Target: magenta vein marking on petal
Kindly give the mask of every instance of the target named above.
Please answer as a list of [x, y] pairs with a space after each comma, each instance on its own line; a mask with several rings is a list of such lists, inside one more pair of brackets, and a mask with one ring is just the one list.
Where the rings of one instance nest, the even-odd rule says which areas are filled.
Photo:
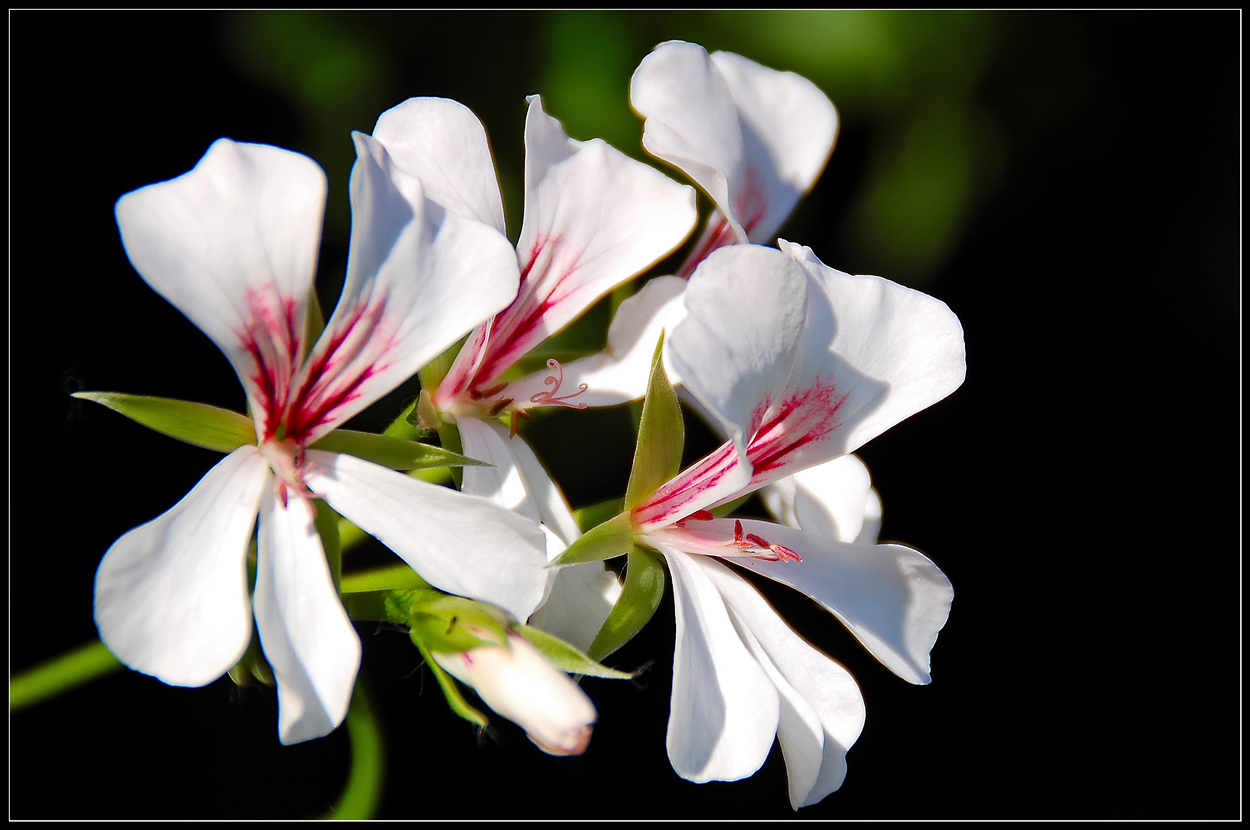
[[[515, 301], [492, 321], [487, 351], [476, 374], [475, 383], [489, 383], [512, 365], [519, 356], [521, 347], [547, 315], [551, 308], [558, 306], [565, 296], [560, 294], [560, 287], [579, 270], [576, 266], [560, 273], [554, 281], [546, 280], [559, 248], [561, 237], [539, 238], [532, 247], [521, 275], [521, 288]], [[541, 260], [543, 264], [541, 271], [535, 268]], [[543, 253], [551, 254], [543, 262]]]
[[785, 401], [774, 415], [756, 431], [746, 451], [753, 468], [753, 486], [758, 478], [772, 478], [767, 474], [790, 464], [799, 450], [826, 437], [840, 425], [839, 410], [847, 395], [838, 395], [834, 385], [818, 380], [811, 387], [796, 393]]
[[242, 347], [252, 359], [257, 371], [248, 376], [255, 387], [263, 425], [262, 434], [271, 435], [276, 430], [289, 395], [291, 381], [301, 344], [295, 299], [280, 296], [273, 286], [249, 289], [246, 295], [247, 316], [241, 328], [234, 332]]
[[633, 509], [634, 524], [644, 529], [671, 523], [686, 518], [697, 511], [689, 509], [691, 504], [705, 505], [700, 496], [719, 484], [727, 474], [736, 468], [739, 460], [733, 442], [728, 442], [663, 485], [649, 497]]
[[748, 235], [758, 226], [766, 214], [769, 204], [760, 174], [754, 165], [748, 164], [746, 172], [746, 186], [735, 198], [735, 208], [738, 214], [740, 223]]
[[[288, 437], [299, 441], [330, 420], [336, 411], [359, 397], [361, 387], [365, 381], [385, 370], [390, 365], [386, 358], [399, 343], [394, 337], [381, 331], [385, 315], [386, 299], [382, 297], [373, 300], [358, 298], [341, 323], [336, 323], [323, 348], [317, 349], [306, 369], [305, 378], [287, 410], [286, 424]], [[353, 371], [344, 374], [359, 358], [371, 356]]]

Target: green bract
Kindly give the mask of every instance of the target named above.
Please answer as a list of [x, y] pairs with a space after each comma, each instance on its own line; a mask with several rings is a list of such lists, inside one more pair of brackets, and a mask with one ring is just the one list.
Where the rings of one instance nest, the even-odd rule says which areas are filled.
[[480, 466], [492, 466], [485, 462], [478, 461], [438, 447], [414, 442], [391, 436], [337, 429], [310, 445], [310, 449], [344, 453], [356, 456], [392, 469], [403, 470], [426, 469], [439, 467]]
[[241, 446], [256, 443], [255, 428], [251, 419], [239, 413], [205, 404], [164, 398], [103, 392], [77, 392], [72, 397], [93, 401], [112, 409], [151, 429], [191, 444], [220, 452], [231, 452]]
[[574, 646], [551, 634], [531, 626], [522, 624], [515, 627], [516, 631], [537, 648], [559, 669], [565, 673], [616, 679], [629, 679], [634, 675], [604, 666]]
[[604, 560], [628, 553], [633, 545], [633, 528], [631, 514], [625, 512], [593, 528], [578, 539], [553, 561], [550, 566], [562, 566]]
[[644, 627], [651, 618], [663, 598], [666, 582], [664, 568], [658, 557], [635, 544], [628, 554], [625, 583], [621, 594], [587, 652], [592, 659], [601, 660], [620, 648]]
[[661, 357], [664, 339], [661, 335], [653, 357], [652, 367], [640, 421], [635, 455], [624, 503], [625, 510], [631, 510], [679, 472], [684, 439], [684, 427], [678, 398], [664, 371]]
[[[254, 423], [245, 415], [206, 404], [165, 398], [102, 392], [78, 392], [74, 397], [93, 401], [112, 409], [154, 430], [191, 444], [220, 452], [230, 452], [242, 446], [257, 444]], [[397, 470], [407, 470], [449, 467], [490, 465], [441, 448], [385, 435], [337, 429], [310, 445], [312, 449], [349, 454]]]

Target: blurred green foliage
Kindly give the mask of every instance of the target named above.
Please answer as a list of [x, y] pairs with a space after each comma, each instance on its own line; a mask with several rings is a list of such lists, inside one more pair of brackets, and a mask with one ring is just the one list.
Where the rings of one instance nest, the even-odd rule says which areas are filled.
[[[310, 151], [326, 169], [332, 185], [326, 232], [345, 238], [350, 216], [343, 190], [354, 155], [346, 136], [351, 129], [369, 130], [380, 112], [416, 94], [465, 95], [476, 84], [523, 90], [505, 115], [484, 109], [481, 100], [465, 101], [483, 119], [499, 159], [510, 233], [515, 240], [521, 217], [522, 136], [511, 130], [523, 110], [523, 94], [540, 93], [547, 111], [561, 120], [574, 139], [602, 138], [635, 158], [646, 159], [640, 145], [642, 123], [628, 107], [629, 79], [638, 62], [660, 41], [679, 38], [739, 53], [766, 65], [803, 74], [823, 89], [839, 109], [843, 139], [853, 132], [865, 146], [862, 168], [838, 179], [853, 184], [853, 192], [833, 194], [831, 201], [841, 207], [822, 216], [805, 215], [790, 227], [832, 264], [921, 286], [946, 262], [974, 210], [994, 188], [1003, 163], [998, 127], [977, 97], [1002, 45], [1002, 16], [991, 12], [797, 11], [638, 12], [613, 10], [512, 13], [398, 14], [303, 11], [239, 12], [226, 33], [239, 70], [288, 100], [301, 117]], [[830, 165], [840, 164], [837, 148]]]

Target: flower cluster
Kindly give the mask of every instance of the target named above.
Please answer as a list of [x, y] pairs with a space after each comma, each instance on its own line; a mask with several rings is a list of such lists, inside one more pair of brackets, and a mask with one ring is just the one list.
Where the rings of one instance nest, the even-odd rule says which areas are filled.
[[[846, 669], [807, 643], [767, 603], [748, 577], [773, 579], [809, 596], [840, 621], [887, 668], [910, 683], [929, 683], [929, 654], [951, 606], [951, 584], [928, 558], [907, 546], [876, 543], [882, 507], [856, 448], [959, 387], [964, 375], [963, 329], [944, 303], [879, 277], [851, 276], [824, 265], [810, 249], [774, 236], [831, 156], [838, 123], [835, 107], [811, 82], [731, 54], [669, 41], [642, 61], [631, 81], [630, 101], [645, 121], [645, 151], [684, 174], [714, 205], [697, 237], [696, 190], [598, 140], [575, 142], [532, 95], [525, 126], [524, 214], [515, 245], [509, 240], [486, 132], [472, 111], [446, 98], [413, 98], [382, 114], [371, 135], [353, 134], [357, 157], [350, 184], [353, 223], [343, 296], [324, 323], [312, 289], [327, 182], [315, 162], [283, 149], [219, 139], [190, 173], [122, 196], [115, 211], [126, 253], [142, 278], [208, 335], [232, 363], [247, 396], [248, 416], [190, 403], [107, 393], [83, 393], [154, 428], [227, 453], [177, 505], [115, 541], [96, 572], [95, 617], [102, 641], [126, 665], [173, 685], [200, 686], [243, 667], [277, 685], [280, 741], [292, 744], [328, 734], [346, 717], [362, 654], [353, 620], [387, 620], [405, 627], [457, 713], [484, 725], [457, 681], [551, 754], [581, 754], [598, 715], [574, 676], [628, 677], [599, 663], [647, 624], [667, 584], [672, 584], [677, 632], [667, 750], [676, 773], [691, 781], [736, 780], [753, 774], [779, 739], [795, 810], [838, 789], [866, 712], [858, 686]], [[536, 408], [608, 406], [644, 398], [634, 466], [623, 500], [598, 513], [616, 518], [584, 527], [523, 435], [523, 423]], [[652, 277], [618, 306], [602, 352], [563, 363], [536, 350], [606, 295], [624, 287], [679, 249], [686, 257], [674, 275]], [[422, 390], [382, 434], [352, 432], [345, 423], [415, 375]], [[726, 438], [716, 451], [681, 471], [682, 403]], [[374, 572], [344, 567], [344, 548], [367, 533], [403, 561]], [[731, 514], [755, 492], [779, 524]], [[625, 555], [624, 580], [602, 561]]]

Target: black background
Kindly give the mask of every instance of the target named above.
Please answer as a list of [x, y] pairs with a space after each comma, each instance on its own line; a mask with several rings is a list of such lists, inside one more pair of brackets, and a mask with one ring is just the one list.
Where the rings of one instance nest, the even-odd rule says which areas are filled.
[[[791, 624], [850, 668], [864, 690], [869, 715], [842, 789], [798, 818], [1237, 818], [1241, 805], [1240, 404], [1240, 13], [1027, 13], [1004, 16], [1009, 45], [978, 94], [1003, 124], [1007, 163], [997, 194], [977, 211], [956, 252], [924, 290], [947, 302], [965, 325], [969, 376], [951, 398], [895, 428], [862, 450], [885, 504], [884, 539], [903, 540], [934, 557], [957, 589], [952, 614], [933, 651], [933, 685], [915, 688], [895, 678], [808, 601], [765, 587]], [[216, 347], [135, 275], [120, 246], [111, 208], [121, 193], [186, 172], [219, 135], [305, 150], [290, 105], [241, 76], [224, 54], [221, 15], [10, 13], [10, 669], [20, 670], [94, 638], [91, 603], [94, 567], [116, 536], [169, 508], [219, 457], [158, 435], [65, 394], [79, 388], [179, 397], [242, 409], [242, 390]], [[581, 759], [548, 758], [505, 721], [486, 738], [452, 715], [404, 634], [362, 624], [363, 671], [386, 731], [388, 762], [383, 818], [789, 818], [779, 750], [745, 782], [693, 785], [674, 775], [664, 750], [673, 639], [671, 597], [645, 632], [611, 660], [625, 669], [655, 661], [635, 683], [585, 681], [601, 715], [590, 749]], [[174, 689], [137, 673], [121, 672], [10, 717], [10, 815], [14, 818], [317, 816], [336, 800], [346, 774], [350, 748], [344, 732], [292, 748], [278, 745], [274, 694], [221, 680], [202, 689]], [[388, 17], [385, 28], [415, 44], [398, 98], [432, 93], [464, 101], [482, 115], [496, 145], [519, 144], [525, 94], [534, 92], [523, 54], [540, 15]], [[586, 468], [605, 436], [629, 427], [624, 410], [554, 416], [533, 424], [531, 437], [577, 506], [620, 493], [628, 471], [628, 447]], [[804, 225], [817, 210], [838, 216], [842, 189], [871, 136], [846, 126], [830, 168], [789, 233], [841, 267]], [[1093, 69], [1063, 130], [1038, 131], [1034, 117], [1075, 62]], [[327, 236], [320, 267], [331, 281], [341, 274], [347, 239]], [[330, 199], [346, 202], [346, 181], [331, 179]]]

